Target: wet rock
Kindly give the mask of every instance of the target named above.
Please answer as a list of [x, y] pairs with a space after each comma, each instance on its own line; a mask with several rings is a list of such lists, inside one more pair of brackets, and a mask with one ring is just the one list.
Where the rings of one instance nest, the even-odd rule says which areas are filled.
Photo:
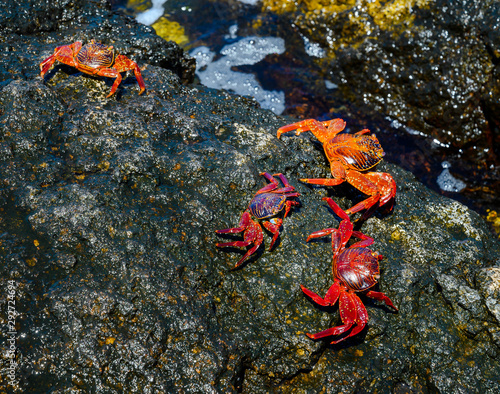
[[[430, 146], [423, 149], [438, 160], [446, 158], [455, 169], [454, 173], [468, 184], [464, 193], [478, 206], [495, 210], [498, 205], [496, 189], [500, 186], [499, 166], [500, 119], [499, 115], [500, 91], [498, 53], [500, 10], [499, 2], [469, 0], [451, 3], [444, 1], [391, 1], [299, 2], [284, 0], [263, 0], [263, 12], [269, 10], [287, 17], [300, 33], [322, 48], [326, 55], [319, 63], [329, 73], [328, 78], [338, 86], [343, 99], [374, 122], [378, 118], [383, 127], [401, 135], [411, 135], [414, 141], [425, 136]], [[424, 171], [420, 179], [435, 176]], [[401, 155], [395, 154], [394, 161], [404, 159]], [[410, 161], [410, 167], [419, 167]]]
[[[0, 26], [4, 38], [0, 44], [0, 61], [2, 65], [0, 76], [0, 85], [11, 79], [35, 79], [39, 72], [39, 63], [52, 54], [57, 46], [70, 44], [76, 41], [88, 42], [92, 39], [104, 43], [113, 45], [117, 51], [137, 62], [142, 69], [146, 63], [170, 69], [180, 76], [183, 82], [193, 81], [195, 66], [194, 59], [188, 56], [175, 43], [164, 40], [156, 35], [151, 27], [139, 24], [132, 18], [112, 12], [109, 2], [105, 0], [101, 1], [28, 1], [6, 0], [0, 6]], [[47, 80], [61, 69], [67, 73], [77, 73], [78, 71], [66, 65], [57, 65], [53, 71], [45, 76]]]
[[[36, 65], [47, 55], [48, 41], [66, 34], [62, 31], [39, 31], [10, 43], [19, 54], [31, 45], [31, 67], [2, 58], [0, 70], [4, 78], [0, 92], [0, 254], [2, 261], [0, 280], [3, 295], [9, 280], [16, 283], [18, 391], [189, 392], [351, 391], [496, 392], [499, 386], [499, 332], [497, 270], [500, 263], [500, 247], [478, 214], [423, 187], [412, 175], [397, 166], [382, 162], [379, 170], [392, 173], [398, 185], [397, 203], [392, 213], [379, 212], [358, 227], [376, 240], [372, 248], [384, 255], [378, 289], [386, 293], [400, 309], [396, 314], [375, 301], [363, 298], [371, 320], [360, 335], [338, 345], [311, 340], [304, 335], [339, 323], [338, 307], [320, 309], [301, 294], [300, 283], [323, 295], [331, 284], [331, 247], [328, 242], [304, 242], [309, 233], [338, 223], [321, 198], [328, 195], [345, 208], [364, 197], [351, 187], [313, 188], [300, 183], [299, 178], [328, 176], [327, 160], [308, 135], [275, 137], [277, 128], [287, 122], [249, 99], [181, 82], [183, 73], [143, 59], [147, 93], [139, 97], [134, 76], [127, 79], [116, 96], [106, 100], [112, 82], [60, 68], [42, 83]], [[219, 237], [214, 230], [234, 226], [256, 190], [266, 183], [259, 172], [284, 173], [300, 194], [301, 207], [294, 208], [284, 222], [279, 243], [269, 252], [270, 237], [266, 234], [263, 247], [238, 270], [231, 269], [244, 252], [216, 249], [215, 243], [235, 236]], [[142, 32], [146, 29], [113, 14], [115, 38]], [[120, 41], [126, 54], [142, 49], [131, 41]], [[95, 16], [91, 30], [109, 23]], [[1, 320], [6, 323], [6, 299], [2, 299]], [[174, 64], [186, 64], [181, 53]], [[146, 34], [142, 42], [158, 42]]]

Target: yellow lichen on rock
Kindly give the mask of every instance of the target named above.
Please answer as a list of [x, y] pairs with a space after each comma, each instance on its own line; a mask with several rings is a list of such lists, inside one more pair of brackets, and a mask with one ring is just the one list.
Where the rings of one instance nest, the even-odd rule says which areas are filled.
[[126, 6], [126, 7], [134, 10], [137, 12], [143, 12], [151, 8], [152, 4], [150, 0], [128, 0]]
[[496, 211], [492, 210], [488, 210], [487, 212], [488, 212], [486, 219], [492, 226], [495, 231], [499, 236], [500, 239], [500, 217]]
[[311, 18], [315, 15], [329, 15], [334, 16], [340, 13], [351, 10], [354, 15], [358, 14], [362, 11], [366, 11], [374, 20], [376, 24], [383, 28], [387, 27], [391, 24], [400, 23], [413, 18], [412, 11], [415, 7], [426, 7], [430, 2], [430, 0], [394, 0], [390, 1], [376, 0], [348, 0], [340, 1], [318, 0], [263, 0], [263, 9], [279, 14], [288, 13], [300, 12]]
[[189, 41], [188, 37], [185, 35], [185, 31], [183, 27], [177, 22], [168, 20], [168, 19], [162, 16], [156, 22], [151, 25], [154, 29], [157, 35], [168, 41], [172, 41], [176, 42], [180, 46], [186, 45]]
[[287, 12], [295, 12], [299, 10], [308, 14], [314, 15], [315, 14], [333, 14], [342, 12], [352, 8], [356, 5], [357, 0], [336, 1], [322, 0], [263, 0], [263, 8], [279, 14]]
[[304, 0], [298, 2], [305, 5], [310, 12], [317, 13], [334, 14], [342, 12], [348, 10], [352, 8], [357, 4], [357, 0], [332, 1], [324, 0]]
[[[308, 30], [312, 26], [313, 31], [321, 28], [327, 20], [329, 25], [335, 24], [336, 18], [343, 18], [339, 22], [343, 24], [342, 34], [329, 41], [330, 49], [337, 49], [345, 45], [356, 46], [369, 37], [376, 28], [387, 31], [391, 31], [397, 34], [404, 32], [413, 22], [415, 16], [413, 10], [417, 7], [422, 8], [430, 5], [430, 0], [394, 0], [390, 1], [376, 0], [350, 0], [338, 1], [316, 0], [263, 0], [263, 9], [278, 14], [296, 14], [294, 23], [302, 29]], [[311, 37], [318, 33], [311, 32]], [[328, 29], [328, 25], [323, 27]]]
[[366, 7], [367, 5], [368, 12], [375, 22], [381, 29], [388, 30], [396, 30], [403, 25], [407, 25], [412, 23], [414, 19], [413, 9], [416, 7], [422, 8], [428, 5], [429, 0], [394, 0], [392, 1], [379, 1], [367, 2]]
[[297, 2], [294, 0], [262, 0], [263, 11], [267, 10], [273, 12], [277, 14], [290, 13], [297, 11]]

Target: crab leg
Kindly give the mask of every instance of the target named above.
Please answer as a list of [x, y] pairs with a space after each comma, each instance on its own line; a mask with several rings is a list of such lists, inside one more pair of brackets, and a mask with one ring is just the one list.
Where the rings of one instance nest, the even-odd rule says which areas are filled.
[[368, 291], [365, 295], [371, 298], [385, 302], [386, 305], [392, 308], [396, 311], [398, 311], [398, 309], [394, 306], [392, 302], [384, 293], [380, 292], [372, 291]]
[[304, 178], [299, 180], [302, 182], [307, 183], [315, 185], [330, 186], [335, 186], [340, 184], [344, 182], [344, 180], [343, 179], [333, 178]]
[[353, 247], [366, 247], [374, 243], [374, 239], [358, 231], [352, 231], [352, 235], [356, 236], [358, 238], [362, 240], [351, 245], [351, 249]]
[[[332, 246], [335, 256], [346, 245], [348, 241], [351, 237], [353, 233], [353, 225], [349, 217], [346, 212], [341, 209], [335, 202], [334, 200], [328, 197], [324, 197], [322, 200], [326, 201], [330, 207], [342, 220], [338, 228], [339, 236], [332, 236]], [[358, 237], [362, 239], [358, 244], [363, 244], [363, 242], [368, 242], [370, 238], [359, 232], [356, 232]], [[367, 243], [368, 246], [371, 243]]]
[[366, 133], [370, 133], [370, 130], [368, 129], [364, 129], [358, 132], [354, 133], [355, 136], [366, 134]]
[[338, 229], [334, 228], [329, 228], [325, 229], [319, 230], [310, 234], [306, 240], [306, 242], [307, 242], [312, 239], [319, 238], [338, 232]]
[[339, 161], [335, 160], [330, 160], [330, 167], [332, 178], [304, 178], [299, 181], [315, 185], [330, 186], [334, 186], [338, 185], [342, 183], [346, 180], [346, 171], [343, 165]]
[[352, 214], [358, 212], [364, 209], [369, 209], [378, 202], [382, 205], [393, 199], [396, 193], [396, 185], [394, 179], [389, 174], [372, 172], [364, 174], [354, 171], [348, 170], [346, 180], [352, 185], [365, 194], [369, 195], [370, 197], [348, 209], [345, 213]]
[[278, 174], [274, 174], [273, 177], [277, 176], [285, 187], [292, 187], [290, 188], [294, 189], [293, 186], [290, 185], [286, 177], [281, 173], [276, 173]]
[[391, 175], [387, 173], [375, 172], [369, 172], [363, 175], [367, 178], [381, 190], [380, 204], [383, 205], [385, 204], [395, 197], [397, 189], [396, 183]]
[[[304, 132], [311, 130], [310, 129], [309, 125], [308, 125], [306, 120], [303, 120], [305, 121], [298, 122], [280, 127], [277, 132], [277, 138], [279, 139], [283, 133], [285, 133], [296, 130], [296, 135], [302, 134], [300, 133]], [[322, 125], [325, 130], [327, 125]], [[318, 121], [315, 121], [320, 124], [322, 124]], [[311, 121], [314, 119], [310, 119]]]
[[115, 78], [115, 80], [113, 84], [110, 92], [106, 97], [108, 98], [113, 95], [116, 91], [122, 80], [122, 77], [120, 73], [116, 69], [112, 68], [101, 68], [103, 69], [98, 69], [94, 74], [107, 77], [114, 78]]
[[313, 301], [322, 306], [333, 306], [337, 301], [339, 297], [340, 292], [340, 288], [339, 283], [335, 282], [329, 289], [326, 294], [324, 298], [322, 298], [318, 295], [310, 290], [301, 285], [300, 286], [303, 292], [313, 300]]
[[[285, 209], [284, 218], [286, 218], [292, 206], [298, 206], [301, 204], [297, 201], [289, 201], [287, 200], [285, 204]], [[292, 194], [287, 194], [287, 197], [296, 197], [301, 195], [298, 193], [290, 193]]]
[[322, 200], [327, 202], [330, 207], [334, 212], [334, 213], [342, 219], [347, 221], [351, 221], [348, 215], [344, 212], [332, 198], [327, 197], [323, 197]]
[[228, 233], [232, 234], [237, 233], [244, 232], [244, 241], [235, 241], [223, 243], [217, 243], [216, 247], [227, 247], [231, 246], [238, 247], [244, 247], [254, 244], [237, 263], [234, 268], [239, 266], [259, 248], [263, 241], [263, 233], [259, 224], [252, 220], [248, 211], [245, 211], [242, 216], [239, 223], [239, 227], [231, 228], [215, 231], [220, 234]]
[[[326, 200], [330, 207], [338, 216], [342, 218], [341, 222], [338, 229], [330, 228], [320, 230], [309, 235], [307, 241], [313, 238], [317, 238], [331, 234], [332, 234], [332, 247], [334, 255], [337, 255], [346, 244], [351, 237], [353, 230], [353, 226], [349, 219], [349, 217], [330, 197], [325, 197], [321, 200]], [[358, 232], [363, 237], [361, 242], [367, 242], [368, 237]]]
[[262, 236], [261, 239], [249, 239], [242, 241], [236, 241], [224, 243], [217, 243], [216, 246], [219, 247], [228, 247], [230, 246], [242, 248], [248, 246], [252, 244], [254, 244], [245, 254], [235, 265], [234, 268], [238, 267], [259, 248], [263, 240]]
[[311, 131], [316, 137], [319, 141], [323, 143], [334, 137], [337, 134], [342, 131], [345, 127], [345, 122], [340, 118], [321, 122], [314, 119], [309, 119], [305, 120], [292, 124], [284, 126], [278, 129], [277, 138], [279, 138], [284, 133], [295, 130], [297, 135], [303, 132], [307, 131]]
[[264, 176], [270, 183], [266, 185], [257, 191], [256, 194], [260, 194], [274, 191], [279, 185], [277, 180], [270, 174], [266, 172], [263, 172], [258, 175]]
[[351, 294], [353, 300], [355, 305], [356, 310], [356, 314], [355, 321], [356, 325], [348, 335], [344, 337], [337, 340], [330, 342], [334, 344], [338, 343], [352, 336], [356, 335], [363, 330], [367, 323], [369, 318], [367, 311], [363, 304], [357, 295]]
[[53, 54], [46, 59], [40, 64], [41, 75], [42, 79], [48, 70], [49, 70], [56, 60], [58, 60], [73, 67], [78, 68], [78, 65], [74, 58], [78, 53], [82, 47], [82, 42], [75, 42], [75, 43], [58, 47], [55, 49]]
[[335, 256], [342, 250], [349, 239], [351, 237], [346, 235], [348, 234], [342, 232], [342, 229], [329, 228], [317, 231], [310, 234], [306, 241], [307, 242], [312, 239], [319, 238], [326, 236], [331, 234], [333, 255]]
[[248, 228], [252, 227], [252, 223], [254, 223], [248, 211], [245, 211], [242, 215], [239, 222], [239, 226], [234, 228], [230, 228], [226, 229], [216, 230], [216, 233], [220, 234], [227, 233], [233, 234], [235, 233], [239, 233], [244, 231]]
[[43, 78], [47, 71], [49, 70], [56, 60], [55, 55], [52, 55], [46, 59], [40, 64], [40, 68], [41, 72], [40, 74], [42, 78]]
[[[347, 331], [355, 324], [357, 317], [357, 306], [354, 297], [358, 298], [357, 297], [342, 290], [339, 297], [339, 307], [341, 319], [344, 324], [339, 326], [329, 328], [329, 329], [313, 334], [308, 333], [306, 334], [309, 338], [314, 339], [318, 339], [330, 336], [338, 335], [342, 334]], [[346, 338], [342, 338], [342, 340]]]
[[[260, 173], [260, 175], [265, 177], [270, 183], [265, 186], [259, 190], [258, 190], [256, 194], [266, 193], [270, 192], [278, 194], [293, 192], [295, 188], [289, 184], [287, 180], [283, 174], [278, 174], [272, 175], [266, 172]], [[278, 181], [273, 176], [278, 176], [285, 187], [277, 189], [279, 185]], [[293, 194], [289, 194], [289, 196], [299, 196], [298, 192]]]
[[249, 241], [234, 241], [223, 243], [217, 243], [216, 246], [219, 247], [235, 247], [242, 248], [250, 245], [251, 243], [252, 245], [252, 240], [247, 240]]
[[258, 249], [261, 243], [256, 243], [253, 247], [249, 249], [243, 257], [235, 264], [234, 268], [236, 268], [238, 267]]
[[123, 55], [118, 55], [115, 60], [114, 64], [114, 68], [121, 72], [129, 70], [133, 70], [138, 84], [140, 88], [139, 96], [144, 92], [146, 88], [141, 74], [140, 69], [137, 64], [125, 56]]
[[312, 339], [318, 339], [333, 336], [340, 335], [350, 330], [355, 324], [355, 326], [349, 334], [337, 340], [330, 342], [334, 344], [338, 343], [352, 336], [356, 335], [363, 330], [369, 319], [366, 309], [357, 295], [342, 291], [341, 291], [339, 299], [339, 308], [343, 325], [329, 328], [329, 329], [313, 334], [305, 334]]

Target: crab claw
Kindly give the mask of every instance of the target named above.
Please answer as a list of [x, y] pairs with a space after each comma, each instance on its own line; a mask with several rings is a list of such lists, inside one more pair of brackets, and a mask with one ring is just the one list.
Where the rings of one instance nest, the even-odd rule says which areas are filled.
[[314, 119], [307, 119], [302, 121], [287, 125], [283, 126], [277, 130], [277, 136], [278, 140], [282, 134], [291, 131], [296, 130], [296, 136], [303, 132], [310, 131], [322, 142], [324, 142], [331, 138], [343, 130], [344, 130], [346, 123], [343, 119], [338, 118], [331, 120], [321, 122]]
[[361, 332], [364, 328], [369, 319], [366, 309], [357, 295], [342, 290], [339, 297], [339, 307], [341, 318], [343, 324], [339, 326], [333, 327], [314, 334], [306, 334], [308, 337], [315, 340], [331, 336], [337, 336], [345, 333], [351, 330], [347, 335], [331, 342], [333, 345]]
[[263, 221], [263, 225], [267, 230], [273, 234], [273, 237], [271, 243], [269, 247], [269, 250], [271, 250], [278, 237], [280, 233], [279, 231], [282, 224], [282, 219], [278, 218], [274, 218], [267, 221]]
[[[279, 128], [277, 132], [277, 138], [280, 139], [281, 135], [290, 131], [297, 129], [297, 127], [295, 123], [293, 124], [287, 125]], [[296, 134], [300, 134], [298, 131]]]

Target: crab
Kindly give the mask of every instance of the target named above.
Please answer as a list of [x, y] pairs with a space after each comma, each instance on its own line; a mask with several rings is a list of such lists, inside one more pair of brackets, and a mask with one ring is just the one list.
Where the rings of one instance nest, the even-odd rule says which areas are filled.
[[330, 163], [332, 178], [301, 179], [302, 182], [316, 185], [331, 186], [338, 185], [346, 181], [369, 197], [350, 208], [346, 211], [348, 215], [367, 209], [362, 217], [366, 218], [379, 206], [387, 204], [390, 211], [393, 207], [396, 190], [396, 184], [391, 175], [387, 173], [367, 171], [377, 165], [385, 154], [378, 140], [375, 135], [366, 135], [371, 131], [364, 129], [352, 135], [345, 133], [339, 134], [344, 130], [346, 123], [340, 118], [321, 122], [314, 119], [308, 119], [279, 128], [277, 134], [278, 139], [284, 133], [295, 130], [297, 135], [306, 131], [311, 131], [322, 144], [326, 155]]
[[139, 68], [137, 64], [125, 56], [116, 53], [112, 46], [108, 46], [91, 40], [91, 42], [82, 46], [82, 42], [76, 42], [72, 44], [57, 47], [52, 55], [40, 63], [41, 77], [44, 78], [44, 76], [56, 60], [62, 63], [76, 68], [80, 71], [92, 75], [96, 75], [115, 78], [110, 92], [107, 97], [112, 96], [116, 91], [122, 80], [121, 72], [133, 70], [140, 88], [139, 94], [142, 94], [146, 88]]
[[[274, 235], [269, 248], [270, 251], [278, 238], [283, 219], [274, 217], [284, 210], [284, 219], [287, 216], [292, 206], [299, 205], [299, 201], [289, 200], [291, 198], [298, 197], [300, 194], [296, 192], [294, 187], [290, 185], [285, 176], [281, 173], [272, 175], [263, 171], [260, 175], [265, 177], [270, 183], [265, 186], [256, 192], [249, 205], [242, 215], [239, 222], [238, 227], [219, 230], [215, 232], [219, 234], [228, 234], [243, 233], [243, 240], [224, 243], [217, 243], [216, 247], [237, 247], [242, 248], [252, 246], [236, 264], [234, 268], [238, 267], [250, 257], [259, 247], [263, 241], [263, 232], [260, 222], [253, 219], [262, 220], [262, 226]], [[278, 177], [284, 186], [280, 187], [279, 182], [273, 177]]]
[[[353, 231], [353, 226], [347, 213], [340, 208], [330, 197], [323, 198], [334, 212], [342, 219], [338, 229], [328, 228], [312, 233], [306, 241], [313, 239], [331, 235], [333, 254], [333, 270], [334, 282], [323, 298], [301, 285], [302, 291], [316, 303], [322, 306], [334, 306], [338, 299], [341, 319], [343, 324], [314, 334], [305, 334], [310, 338], [314, 340], [327, 337], [348, 334], [332, 341], [332, 345], [338, 343], [361, 332], [366, 325], [369, 319], [367, 311], [361, 300], [356, 293], [361, 292], [366, 296], [384, 302], [388, 307], [392, 308], [397, 312], [398, 310], [384, 293], [370, 290], [379, 280], [379, 260], [384, 259], [381, 255], [366, 248], [374, 242], [373, 238], [367, 236], [358, 231]], [[353, 235], [361, 240], [346, 249], [346, 245]]]

